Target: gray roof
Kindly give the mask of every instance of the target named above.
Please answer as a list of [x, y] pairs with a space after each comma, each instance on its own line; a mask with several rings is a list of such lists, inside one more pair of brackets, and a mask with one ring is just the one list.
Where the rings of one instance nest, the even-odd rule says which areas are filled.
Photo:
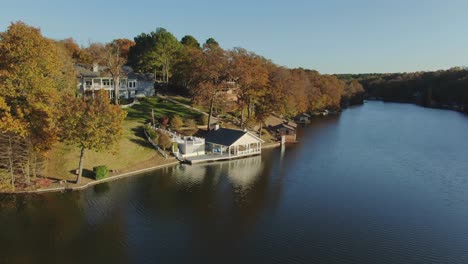
[[284, 123], [282, 124], [281, 124], [278, 126], [276, 127], [283, 127], [292, 131], [296, 131], [295, 127], [292, 126], [288, 124]]
[[145, 73], [129, 72], [128, 74], [128, 78], [135, 79], [137, 79], [139, 81], [143, 81], [154, 82], [154, 75], [150, 73]]
[[265, 123], [266, 126], [269, 127], [276, 129], [280, 127], [285, 127], [289, 129], [294, 130], [297, 128], [297, 124], [294, 122], [289, 121], [285, 119], [277, 117], [273, 115], [271, 115], [266, 118]]
[[[79, 63], [74, 65], [75, 70], [79, 77], [110, 77], [110, 75], [107, 71], [107, 67], [103, 66], [98, 66], [98, 72], [93, 72], [93, 65], [83, 64], [84, 63]], [[121, 77], [126, 77], [129, 79], [136, 79], [140, 81], [154, 82], [154, 75], [150, 73], [140, 73], [134, 72], [132, 68], [128, 66], [122, 66], [121, 73]]]
[[[246, 134], [250, 134], [249, 132], [240, 130], [224, 128], [220, 128], [216, 130], [211, 130], [205, 137], [205, 141], [209, 143], [212, 143], [221, 145], [226, 146], [230, 146]], [[259, 141], [263, 141], [260, 138]]]
[[74, 68], [77, 73], [80, 77], [99, 77], [100, 75], [100, 73], [98, 72], [94, 72], [84, 65], [80, 64], [81, 65], [76, 64], [78, 65], [74, 65]]

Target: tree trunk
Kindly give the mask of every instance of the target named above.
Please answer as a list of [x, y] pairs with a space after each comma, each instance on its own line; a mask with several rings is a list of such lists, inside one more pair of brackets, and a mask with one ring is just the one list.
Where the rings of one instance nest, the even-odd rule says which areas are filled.
[[263, 122], [260, 122], [259, 136], [261, 139], [262, 134]]
[[31, 172], [30, 166], [31, 162], [30, 161], [30, 157], [28, 157], [24, 166], [24, 174], [26, 182], [27, 183], [29, 184], [30, 182], [30, 170]]
[[33, 169], [32, 167], [33, 178], [36, 178], [37, 176], [37, 153], [33, 152]]
[[210, 127], [212, 115], [213, 112], [214, 100], [215, 95], [213, 94], [211, 98], [210, 107], [208, 121], [207, 127], [207, 131], [210, 131]]
[[251, 113], [252, 115], [251, 110], [251, 101], [252, 100], [248, 99], [248, 103], [247, 107], [248, 113], [248, 117], [250, 120], [251, 117]]
[[14, 169], [13, 158], [12, 141], [11, 136], [8, 136], [9, 142], [9, 146], [8, 151], [9, 155], [9, 167], [11, 179], [11, 185], [13, 189], [15, 189], [15, 185]]
[[169, 84], [169, 69], [168, 64], [166, 64], [165, 69], [166, 80], [166, 84]]
[[84, 147], [81, 147], [80, 156], [78, 176], [77, 177], [76, 184], [80, 184], [81, 179], [82, 175], [84, 161], [84, 157], [85, 149]]
[[113, 78], [114, 80], [114, 96], [115, 104], [118, 105], [119, 105], [119, 77], [117, 76]]
[[244, 105], [241, 109], [241, 123], [240, 125], [243, 130], [244, 127], [244, 111], [245, 113], [244, 109], [245, 111]]

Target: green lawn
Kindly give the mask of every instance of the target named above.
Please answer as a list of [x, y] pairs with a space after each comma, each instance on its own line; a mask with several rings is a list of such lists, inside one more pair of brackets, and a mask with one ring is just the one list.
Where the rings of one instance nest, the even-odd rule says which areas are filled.
[[167, 96], [170, 98], [175, 101], [188, 105], [192, 105], [192, 102], [190, 98], [177, 95], [173, 96]]
[[151, 110], [154, 109], [155, 116], [156, 118], [163, 117], [171, 117], [175, 115], [178, 115], [183, 118], [193, 119], [197, 120], [201, 114], [197, 112], [178, 104], [169, 101], [161, 98], [151, 97], [141, 99], [139, 104], [137, 104], [127, 110], [128, 112], [127, 120], [133, 120], [141, 122], [141, 124], [151, 121]]
[[[145, 98], [133, 106], [127, 109], [128, 115], [123, 124], [123, 135], [118, 144], [119, 147], [117, 151], [105, 152], [96, 152], [87, 150], [85, 154], [85, 174], [90, 175], [93, 167], [99, 165], [106, 165], [113, 170], [122, 170], [141, 167], [143, 163], [152, 165], [156, 165], [165, 161], [146, 140], [143, 133], [143, 125], [151, 120], [151, 109], [154, 109], [156, 118], [167, 116], [170, 117], [176, 114], [184, 118], [190, 118], [197, 119], [200, 114], [182, 106], [163, 99], [155, 98]], [[73, 180], [77, 177], [72, 172], [78, 167], [79, 157], [79, 152], [78, 148], [59, 143], [49, 152], [44, 172], [45, 176], [62, 179]]]

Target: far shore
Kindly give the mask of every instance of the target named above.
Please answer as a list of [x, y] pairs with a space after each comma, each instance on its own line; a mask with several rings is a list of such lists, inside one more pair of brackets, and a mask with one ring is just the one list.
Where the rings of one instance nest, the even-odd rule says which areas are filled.
[[[126, 171], [128, 172], [118, 173], [107, 177], [107, 178], [99, 180], [93, 180], [89, 178], [83, 178], [82, 183], [78, 184], [71, 182], [65, 181], [61, 181], [61, 183], [55, 183], [53, 187], [46, 188], [42, 188], [35, 190], [22, 191], [18, 191], [0, 192], [0, 194], [36, 194], [56, 192], [75, 191], [81, 191], [89, 188], [96, 185], [121, 179], [126, 178], [133, 176], [137, 176], [143, 173], [163, 168], [177, 165], [182, 163], [173, 157], [166, 159], [163, 163], [153, 166], [146, 166], [142, 168]], [[262, 149], [266, 149], [279, 147], [281, 144], [278, 142], [273, 142], [262, 145]], [[140, 165], [135, 167], [141, 167]]]

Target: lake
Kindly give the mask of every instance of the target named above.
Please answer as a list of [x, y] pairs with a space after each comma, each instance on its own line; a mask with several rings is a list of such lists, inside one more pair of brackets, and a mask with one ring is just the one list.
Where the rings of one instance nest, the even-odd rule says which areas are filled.
[[377, 102], [367, 102], [362, 106], [347, 109], [341, 115], [316, 119], [299, 133], [300, 144], [264, 151], [261, 156], [225, 162], [191, 166], [179, 165], [105, 184], [80, 192], [14, 196], [0, 196], [0, 263], [341, 263], [468, 263], [468, 116], [456, 112], [424, 108], [415, 105]]

